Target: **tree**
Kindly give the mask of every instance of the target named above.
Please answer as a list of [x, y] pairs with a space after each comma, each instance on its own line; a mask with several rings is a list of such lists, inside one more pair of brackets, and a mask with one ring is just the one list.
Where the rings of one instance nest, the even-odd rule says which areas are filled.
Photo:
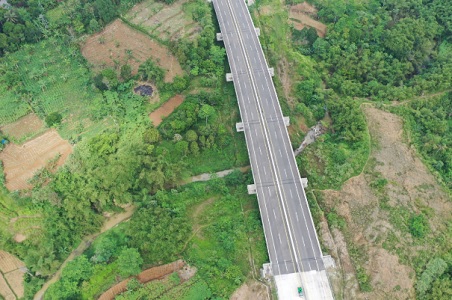
[[108, 236], [104, 236], [99, 239], [95, 245], [94, 250], [94, 256], [90, 260], [96, 263], [104, 263], [108, 262], [117, 249], [115, 241]]
[[95, 0], [94, 5], [100, 18], [103, 22], [105, 24], [109, 23], [112, 20], [117, 16], [117, 9], [113, 0]]
[[132, 69], [130, 65], [126, 64], [124, 65], [122, 65], [120, 71], [120, 75], [123, 80], [126, 81], [130, 80], [130, 79], [132, 75]]
[[440, 258], [434, 258], [427, 263], [425, 271], [421, 275], [417, 283], [416, 288], [418, 292], [422, 295], [426, 293], [430, 288], [433, 281], [440, 276], [445, 272], [448, 266], [444, 260]]
[[143, 135], [143, 141], [146, 143], [153, 144], [158, 143], [161, 139], [160, 133], [159, 132], [156, 128], [152, 127], [146, 130]]
[[196, 142], [198, 140], [198, 136], [196, 132], [193, 130], [188, 130], [186, 133], [186, 140], [189, 142]]
[[425, 218], [424, 215], [423, 216], [422, 214], [411, 217], [409, 221], [409, 229], [411, 233], [414, 237], [420, 238], [424, 237], [428, 230], [429, 229], [428, 222]]
[[52, 112], [54, 113], [50, 113], [46, 118], [45, 121], [48, 127], [53, 127], [51, 126], [56, 125], [60, 124], [62, 119], [62, 115], [61, 114], [57, 112]]
[[207, 104], [203, 104], [200, 109], [198, 113], [199, 118], [205, 118], [206, 122], [206, 126], [207, 126], [207, 122], [210, 117], [214, 116], [216, 111], [215, 110], [213, 107]]
[[190, 145], [190, 152], [195, 156], [199, 155], [200, 150], [197, 142], [191, 142]]
[[17, 15], [15, 11], [12, 9], [8, 9], [4, 14], [4, 18], [6, 22], [16, 23], [18, 19], [17, 20]]
[[126, 248], [121, 251], [117, 261], [120, 275], [124, 277], [128, 277], [130, 276], [139, 274], [141, 271], [141, 265], [143, 264], [143, 260], [140, 254], [136, 248]]

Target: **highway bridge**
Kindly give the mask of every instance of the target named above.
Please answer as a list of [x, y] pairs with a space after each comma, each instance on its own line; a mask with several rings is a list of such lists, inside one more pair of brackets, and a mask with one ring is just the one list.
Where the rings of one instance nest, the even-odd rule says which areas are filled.
[[325, 268], [323, 257], [303, 186], [304, 182], [300, 177], [287, 130], [288, 119], [283, 116], [272, 78], [273, 70], [268, 67], [258, 36], [259, 31], [255, 28], [244, 0], [212, 0], [220, 27], [221, 33], [217, 33], [217, 39], [224, 42], [231, 71], [226, 77], [228, 81], [233, 81], [237, 97], [242, 122], [237, 124], [237, 130], [244, 132], [254, 180], [254, 184], [248, 187], [248, 192], [257, 194], [270, 262], [270, 270], [275, 279], [280, 299], [298, 298], [297, 287], [303, 286], [306, 299], [333, 299]]

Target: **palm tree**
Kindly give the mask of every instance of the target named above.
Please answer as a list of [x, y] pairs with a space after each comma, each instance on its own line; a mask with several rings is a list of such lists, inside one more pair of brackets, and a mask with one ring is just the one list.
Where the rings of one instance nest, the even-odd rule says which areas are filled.
[[16, 12], [11, 9], [9, 9], [5, 12], [4, 17], [7, 22], [16, 23], [17, 21], [17, 16]]

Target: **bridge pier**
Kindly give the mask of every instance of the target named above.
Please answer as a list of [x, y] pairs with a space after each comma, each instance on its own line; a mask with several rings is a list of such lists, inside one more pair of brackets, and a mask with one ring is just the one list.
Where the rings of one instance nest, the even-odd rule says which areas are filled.
[[308, 179], [306, 178], [301, 178], [301, 181], [303, 188], [307, 188], [308, 186]]
[[223, 38], [222, 33], [216, 33], [216, 37], [217, 41], [223, 41]]
[[256, 186], [255, 184], [250, 184], [252, 185], [247, 185], [248, 194], [252, 195], [257, 193]]
[[255, 33], [256, 31], [257, 36], [260, 36], [260, 28], [255, 28]]
[[233, 81], [233, 77], [232, 73], [226, 73], [226, 81], [229, 82]]
[[243, 132], [244, 130], [244, 126], [243, 122], [238, 122], [240, 123], [236, 123], [236, 128], [237, 132]]
[[270, 75], [271, 76], [273, 77], [274, 75], [274, 68], [268, 68]]
[[284, 123], [286, 127], [290, 126], [290, 118], [288, 117], [283, 117]]

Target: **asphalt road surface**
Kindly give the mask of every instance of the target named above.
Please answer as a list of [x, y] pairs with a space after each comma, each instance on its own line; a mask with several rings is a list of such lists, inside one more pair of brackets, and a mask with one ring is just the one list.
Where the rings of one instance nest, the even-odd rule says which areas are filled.
[[320, 271], [325, 269], [322, 258], [322, 254], [306, 198], [282, 113], [271, 76], [259, 41], [247, 7], [244, 0], [212, 0], [219, 23], [229, 62], [239, 106], [257, 194], [267, 245], [270, 261], [274, 275], [288, 274], [315, 270]]

